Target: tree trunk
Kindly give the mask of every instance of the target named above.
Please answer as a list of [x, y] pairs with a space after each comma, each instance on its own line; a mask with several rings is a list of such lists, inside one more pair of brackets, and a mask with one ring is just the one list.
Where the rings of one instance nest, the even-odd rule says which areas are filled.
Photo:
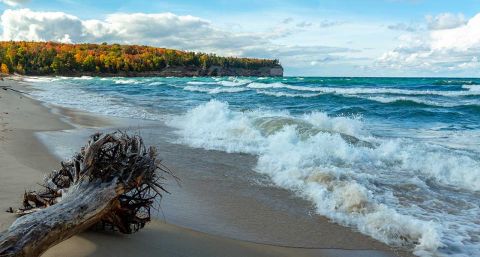
[[8, 230], [0, 234], [0, 257], [38, 257], [49, 248], [97, 224], [107, 225], [124, 233], [132, 233], [143, 227], [150, 219], [150, 206], [163, 189], [157, 180], [164, 177], [156, 175], [155, 171], [160, 168], [155, 160], [155, 152], [152, 147], [147, 151], [139, 137], [130, 137], [122, 133], [116, 133], [105, 136], [94, 135], [84, 150], [69, 163], [62, 163], [62, 170], [53, 172], [44, 184], [46, 190], [41, 193], [31, 192], [24, 195], [24, 208], [15, 212], [23, 216], [17, 219]]

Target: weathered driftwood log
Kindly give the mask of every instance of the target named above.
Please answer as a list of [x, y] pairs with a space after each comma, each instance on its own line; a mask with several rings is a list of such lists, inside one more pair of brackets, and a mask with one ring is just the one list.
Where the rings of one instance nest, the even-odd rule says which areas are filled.
[[139, 136], [130, 136], [121, 132], [103, 135], [99, 134], [93, 135], [87, 145], [68, 162], [62, 162], [60, 171], [54, 171], [46, 177], [42, 192], [26, 192], [24, 196], [23, 207], [15, 211], [11, 210], [21, 216], [12, 225], [8, 230], [0, 234], [0, 256], [15, 256], [34, 257], [39, 256], [50, 247], [72, 236], [93, 226], [108, 229], [118, 230], [123, 233], [134, 233], [143, 227], [150, 219], [150, 210], [153, 206], [155, 200], [167, 191], [163, 188], [161, 182], [164, 178], [163, 174], [167, 173], [171, 174], [156, 158], [156, 149], [151, 147], [147, 149]]
[[[0, 86], [0, 89], [2, 89], [6, 91], [10, 90], [15, 92], [23, 94], [27, 94], [28, 95], [29, 93], [21, 91], [11, 88], [11, 86]], [[3, 80], [3, 78], [0, 78], [0, 80], [4, 81]]]

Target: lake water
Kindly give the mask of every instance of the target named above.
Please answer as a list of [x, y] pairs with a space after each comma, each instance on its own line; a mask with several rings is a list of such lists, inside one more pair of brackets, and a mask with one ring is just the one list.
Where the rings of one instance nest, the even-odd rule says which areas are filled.
[[348, 226], [388, 244], [412, 249], [419, 256], [480, 256], [480, 79], [400, 78], [318, 78], [310, 77], [265, 78], [233, 77], [211, 78], [100, 78], [33, 77], [24, 79], [34, 87], [33, 97], [52, 104], [110, 116], [163, 122], [173, 129], [171, 143], [231, 153], [247, 153], [258, 157], [254, 171], [268, 176], [274, 185], [291, 191], [314, 204], [316, 212], [344, 226]]

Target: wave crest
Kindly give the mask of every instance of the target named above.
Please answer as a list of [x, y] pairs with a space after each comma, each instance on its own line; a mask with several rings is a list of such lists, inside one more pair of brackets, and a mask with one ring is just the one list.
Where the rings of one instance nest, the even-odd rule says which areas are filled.
[[[387, 140], [373, 137], [364, 127], [360, 118], [330, 117], [324, 113], [316, 112], [295, 117], [286, 112], [259, 110], [241, 112], [231, 110], [227, 103], [213, 100], [190, 110], [184, 115], [174, 117], [167, 123], [178, 129], [179, 142], [195, 147], [259, 155], [255, 170], [260, 173], [267, 174], [276, 185], [292, 190], [301, 196], [315, 203], [318, 212], [341, 224], [355, 227], [364, 233], [389, 244], [414, 248], [417, 253], [433, 253], [445, 243], [444, 227], [439, 223], [430, 221], [443, 218], [441, 213], [432, 213], [428, 206], [422, 206], [423, 201], [416, 203], [423, 196], [401, 199], [394, 196], [400, 184], [410, 188], [412, 178], [416, 179], [415, 186], [426, 191], [432, 179], [441, 186], [446, 185], [458, 187], [467, 190], [480, 190], [480, 172], [477, 168], [480, 164], [477, 160], [453, 151], [410, 140]], [[463, 235], [456, 234], [455, 244], [462, 245]], [[396, 181], [392, 181], [392, 176], [398, 177]], [[449, 230], [449, 236], [456, 232]], [[399, 175], [404, 181], [398, 180]]]
[[234, 93], [241, 92], [249, 90], [250, 89], [238, 87], [225, 88], [227, 87], [220, 87], [210, 88], [195, 86], [187, 86], [183, 88], [184, 90], [194, 92], [204, 92], [210, 94], [229, 93]]

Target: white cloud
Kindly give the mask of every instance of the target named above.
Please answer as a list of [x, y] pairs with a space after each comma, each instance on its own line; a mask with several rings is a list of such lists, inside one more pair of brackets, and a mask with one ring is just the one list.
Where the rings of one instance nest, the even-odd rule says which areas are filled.
[[2, 40], [21, 40], [75, 42], [111, 42], [137, 44], [145, 44], [175, 48], [207, 51], [220, 50], [234, 54], [239, 52], [233, 50], [251, 45], [260, 45], [266, 42], [266, 39], [254, 34], [234, 34], [217, 29], [208, 21], [192, 16], [180, 16], [170, 13], [148, 14], [141, 13], [125, 14], [112, 14], [107, 16], [105, 20], [82, 20], [77, 17], [61, 12], [37, 12], [26, 9], [19, 9], [15, 10], [6, 10], [1, 17], [3, 31]]
[[12, 6], [16, 6], [27, 3], [28, 2], [30, 1], [28, 0], [0, 0], [0, 2], [1, 2], [7, 5]]
[[21, 9], [17, 10], [6, 10], [1, 17], [1, 19], [3, 30], [3, 40], [26, 40], [43, 41], [48, 40], [63, 41], [68, 38], [75, 41], [80, 40], [84, 33], [84, 28], [81, 20], [73, 16], [60, 12], [33, 12], [28, 9]]
[[427, 24], [429, 29], [434, 30], [450, 29], [458, 27], [463, 25], [467, 22], [463, 14], [442, 13], [436, 16], [432, 16], [430, 15], [426, 16]]
[[458, 27], [450, 29], [435, 31], [431, 32], [432, 44], [432, 48], [436, 50], [449, 49], [453, 49], [461, 51], [465, 51], [472, 48], [480, 47], [480, 13], [479, 13], [468, 21], [468, 23]]
[[441, 21], [436, 25], [435, 30], [429, 31], [425, 34], [419, 33], [412, 35], [405, 35], [399, 38], [400, 44], [392, 50], [385, 52], [377, 61], [378, 66], [402, 70], [414, 70], [422, 72], [432, 72], [436, 73], [449, 72], [471, 72], [468, 74], [479, 74], [478, 67], [479, 67], [478, 58], [480, 54], [480, 13], [462, 24], [453, 26], [454, 22]]

